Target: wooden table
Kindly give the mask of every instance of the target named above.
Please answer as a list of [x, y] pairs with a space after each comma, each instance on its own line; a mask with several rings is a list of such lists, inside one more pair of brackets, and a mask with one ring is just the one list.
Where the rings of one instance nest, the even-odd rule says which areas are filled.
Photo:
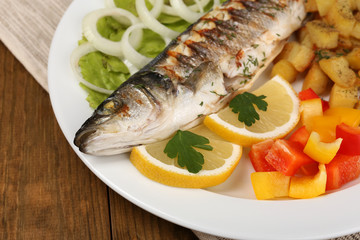
[[38, 84], [22, 65], [0, 41], [0, 217], [0, 239], [171, 239], [197, 239], [191, 230], [179, 226], [152, 215], [131, 203], [110, 189], [86, 167], [73, 151], [60, 130], [52, 110], [48, 93]]

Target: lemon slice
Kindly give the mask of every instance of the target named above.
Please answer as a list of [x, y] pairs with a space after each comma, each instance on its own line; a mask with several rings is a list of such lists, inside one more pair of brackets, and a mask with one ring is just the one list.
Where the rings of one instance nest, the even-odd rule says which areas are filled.
[[178, 187], [193, 188], [203, 188], [217, 185], [225, 181], [231, 174], [237, 165], [242, 155], [242, 147], [238, 145], [222, 140], [208, 130], [203, 125], [190, 131], [208, 138], [213, 149], [212, 151], [208, 151], [196, 148], [197, 151], [203, 154], [204, 158], [204, 164], [199, 173], [191, 173], [185, 168], [180, 167], [177, 163], [176, 159], [169, 158], [164, 152], [164, 150], [168, 140], [161, 141], [153, 144], [145, 145], [133, 148], [130, 156], [130, 160], [137, 169], [145, 176], [153, 180], [166, 185]]
[[254, 106], [261, 119], [257, 121], [251, 126], [247, 126], [238, 120], [238, 114], [233, 113], [231, 109], [227, 107], [216, 114], [211, 114], [205, 118], [204, 123], [208, 128], [228, 141], [244, 146], [248, 146], [267, 139], [272, 139], [284, 137], [286, 135], [296, 126], [300, 118], [299, 109], [299, 100], [296, 93], [290, 84], [285, 80], [278, 76], [276, 76], [251, 93], [258, 96], [263, 95], [267, 96], [264, 100], [268, 103], [267, 111], [258, 110], [256, 106]]

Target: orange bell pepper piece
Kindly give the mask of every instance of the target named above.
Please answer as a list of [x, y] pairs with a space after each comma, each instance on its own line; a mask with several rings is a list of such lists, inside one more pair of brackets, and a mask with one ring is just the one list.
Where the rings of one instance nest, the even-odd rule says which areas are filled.
[[319, 98], [313, 98], [315, 99], [305, 100], [300, 102], [300, 119], [302, 124], [305, 125], [307, 130], [310, 131], [312, 130], [308, 128], [310, 125], [312, 121], [311, 120], [312, 117], [317, 116], [322, 116], [323, 114], [321, 99]]
[[313, 176], [309, 176], [297, 177], [295, 176], [291, 178], [289, 190], [289, 196], [293, 198], [302, 198], [300, 199], [311, 198], [316, 197], [324, 193], [325, 193], [326, 188], [327, 176], [326, 169], [324, 164], [319, 164], [319, 170], [317, 174]]
[[312, 131], [303, 151], [303, 152], [314, 160], [320, 163], [328, 164], [334, 158], [340, 147], [342, 140], [342, 138], [338, 138], [333, 142], [329, 143], [321, 142], [320, 139], [320, 135], [316, 132]]
[[278, 197], [287, 197], [289, 192], [290, 176], [286, 176], [279, 172], [253, 172], [251, 175], [251, 180], [254, 191], [257, 199], [261, 200], [270, 199]]
[[346, 124], [352, 127], [355, 127], [359, 126], [360, 122], [360, 111], [359, 109], [355, 109], [342, 107], [333, 107], [335, 108], [330, 108], [324, 112], [324, 115], [329, 116], [337, 116], [341, 118], [340, 121], [341, 122]]
[[328, 116], [315, 116], [310, 119], [307, 128], [310, 132], [313, 131], [317, 132], [320, 136], [321, 141], [324, 142], [332, 142], [336, 140], [336, 126], [340, 124], [341, 120], [340, 116], [334, 116], [330, 115]]

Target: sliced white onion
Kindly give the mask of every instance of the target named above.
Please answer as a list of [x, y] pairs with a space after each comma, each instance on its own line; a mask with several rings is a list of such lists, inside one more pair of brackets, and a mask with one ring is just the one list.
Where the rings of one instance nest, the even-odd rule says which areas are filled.
[[[92, 12], [86, 15], [83, 20], [82, 25], [82, 30], [84, 35], [88, 41], [92, 43], [95, 48], [102, 52], [106, 54], [120, 57], [123, 55], [121, 46], [120, 41], [118, 42], [112, 41], [100, 35], [100, 34], [97, 30], [97, 23], [100, 18], [107, 16], [111, 16], [121, 23], [126, 25], [130, 25], [138, 23], [139, 19], [130, 12], [120, 8], [104, 8]], [[133, 47], [138, 47], [141, 41], [142, 37], [142, 30], [138, 30], [132, 34], [131, 40]]]
[[153, 17], [156, 18], [161, 14], [163, 6], [164, 6], [164, 0], [155, 0], [155, 2], [153, 1], [155, 3], [150, 3], [154, 6], [153, 7], [150, 12]]
[[132, 75], [139, 71], [139, 68], [135, 67], [134, 64], [131, 63], [128, 59], [124, 58], [123, 61], [123, 62], [127, 67], [131, 75]]
[[148, 10], [145, 4], [145, 0], [136, 0], [136, 9], [138, 13], [139, 17], [144, 24], [150, 29], [162, 36], [164, 36], [172, 39], [178, 36], [179, 33], [168, 28], [164, 25], [159, 22]]
[[87, 43], [82, 44], [73, 50], [73, 51], [70, 57], [70, 62], [72, 70], [74, 73], [77, 80], [89, 88], [95, 91], [106, 94], [110, 94], [114, 91], [99, 87], [93, 84], [92, 84], [84, 79], [81, 73], [81, 70], [79, 65], [79, 61], [81, 57], [89, 53], [97, 51], [97, 50], [91, 43], [87, 42]]
[[138, 29], [142, 29], [147, 27], [142, 23], [138, 23], [138, 24], [133, 25], [126, 30], [123, 35], [121, 42], [122, 47], [124, 56], [124, 58], [131, 62], [133, 65], [139, 69], [141, 68], [151, 61], [153, 59], [144, 56], [135, 50], [131, 45], [129, 41], [129, 37], [132, 32]]
[[[192, 11], [196, 11], [203, 12], [203, 8], [211, 1], [209, 0], [196, 0], [196, 4], [194, 4], [187, 7]], [[163, 7], [162, 12], [169, 15], [175, 16], [179, 16], [177, 10], [175, 9], [171, 6], [164, 4]], [[151, 4], [154, 4], [155, 0], [149, 0]]]
[[213, 8], [217, 7], [215, 6], [220, 6], [221, 5], [220, 0], [214, 0], [213, 5], [212, 9]]
[[190, 23], [192, 23], [196, 21], [201, 17], [203, 16], [203, 13], [196, 12], [191, 10], [183, 1], [184, 0], [170, 0], [170, 3], [173, 8], [177, 10], [179, 16], [185, 20]]
[[116, 8], [116, 4], [115, 4], [114, 0], [104, 0], [105, 7], [110, 8]]
[[195, 4], [198, 8], [198, 12], [203, 13], [204, 11], [202, 6], [201, 5], [200, 1], [199, 0], [195, 0]]

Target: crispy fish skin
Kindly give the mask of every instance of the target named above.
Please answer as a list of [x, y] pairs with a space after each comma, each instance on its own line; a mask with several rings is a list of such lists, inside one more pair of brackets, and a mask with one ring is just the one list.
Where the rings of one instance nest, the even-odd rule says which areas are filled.
[[221, 6], [214, 9], [206, 14], [169, 44], [163, 52], [146, 66], [127, 80], [95, 110], [93, 114], [81, 127], [75, 135], [74, 143], [84, 153], [95, 155], [112, 155], [129, 151], [132, 147], [162, 140], [172, 135], [176, 130], [189, 128], [200, 123], [203, 116], [216, 112], [225, 106], [234, 94], [248, 90], [259, 75], [281, 50], [284, 43], [294, 30], [299, 28], [305, 16], [304, 2], [300, 0], [230, 0]]

